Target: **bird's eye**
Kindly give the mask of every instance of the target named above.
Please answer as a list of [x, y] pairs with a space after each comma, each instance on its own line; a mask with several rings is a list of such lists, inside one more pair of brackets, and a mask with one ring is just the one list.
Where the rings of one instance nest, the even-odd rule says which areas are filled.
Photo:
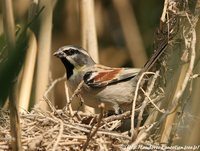
[[78, 51], [75, 49], [70, 49], [66, 51], [67, 55], [72, 55], [77, 54]]

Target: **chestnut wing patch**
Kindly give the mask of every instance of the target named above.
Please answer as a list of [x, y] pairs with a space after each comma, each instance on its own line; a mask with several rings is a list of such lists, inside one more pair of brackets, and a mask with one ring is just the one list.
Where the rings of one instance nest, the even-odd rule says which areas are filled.
[[83, 78], [85, 83], [89, 86], [94, 87], [103, 87], [118, 81], [124, 80], [135, 76], [136, 75], [137, 75], [140, 70], [141, 69], [137, 69], [121, 68], [110, 68], [106, 67], [108, 68], [102, 68], [104, 69], [99, 68], [99, 70], [94, 71], [90, 71], [86, 72], [86, 73]]

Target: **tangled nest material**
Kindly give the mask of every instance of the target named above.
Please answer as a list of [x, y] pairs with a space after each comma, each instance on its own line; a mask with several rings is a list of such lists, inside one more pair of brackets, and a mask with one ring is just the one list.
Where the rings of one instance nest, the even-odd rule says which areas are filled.
[[[156, 123], [151, 123], [143, 125], [142, 120], [144, 111], [148, 104], [154, 104], [147, 96], [143, 103], [138, 110], [135, 105], [132, 111], [128, 111], [121, 114], [109, 116], [105, 114], [104, 109], [104, 103], [99, 106], [100, 110], [100, 114], [92, 114], [84, 113], [80, 111], [70, 111], [69, 106], [61, 110], [55, 109], [48, 100], [44, 98], [50, 107], [52, 111], [43, 111], [37, 104], [31, 112], [22, 113], [20, 114], [21, 136], [22, 146], [24, 150], [82, 150], [121, 150], [129, 148], [134, 148], [142, 142], [144, 146], [146, 141], [147, 144], [153, 144], [147, 136], [149, 131], [154, 127], [155, 128]], [[0, 150], [10, 150], [9, 146], [11, 141], [10, 130], [10, 125], [9, 112], [7, 111], [0, 110]], [[146, 92], [150, 94], [155, 82], [158, 77], [158, 72], [153, 77], [150, 87]], [[137, 119], [137, 123], [131, 122], [130, 121], [133, 121], [136, 113], [138, 113]], [[49, 92], [53, 87], [50, 86]], [[125, 121], [129, 121], [127, 124]], [[123, 126], [125, 122], [125, 128]], [[153, 101], [160, 99], [158, 98]], [[136, 102], [137, 97], [135, 97]], [[135, 134], [133, 134], [133, 130]], [[134, 99], [133, 102], [134, 105]]]
[[[145, 73], [141, 77], [152, 74], [152, 79], [148, 84], [147, 89], [143, 90], [140, 85], [142, 78], [138, 80], [138, 82], [132, 104], [132, 110], [118, 115], [105, 116], [103, 111], [104, 107], [101, 103], [100, 107], [101, 111], [100, 114], [87, 114], [80, 112], [74, 111], [71, 113], [69, 109], [59, 110], [53, 108], [51, 112], [42, 110], [37, 106], [30, 112], [20, 114], [21, 136], [22, 146], [24, 150], [37, 150], [41, 151], [46, 150], [53, 150], [51, 151], [60, 150], [128, 150], [135, 149], [142, 150], [138, 148], [141, 145], [145, 146], [152, 145], [159, 145], [159, 138], [161, 135], [165, 136], [169, 139], [171, 132], [167, 133], [169, 135], [159, 133], [159, 125], [166, 116], [175, 109], [182, 103], [179, 100], [183, 93], [190, 79], [194, 65], [195, 55], [195, 46], [196, 36], [195, 29], [197, 20], [196, 16], [189, 18], [187, 12], [186, 13], [185, 21], [181, 15], [180, 24], [188, 23], [186, 24], [190, 28], [183, 28], [183, 36], [189, 39], [184, 39], [185, 45], [189, 53], [191, 50], [190, 64], [181, 88], [178, 92], [174, 100], [170, 101], [174, 104], [167, 114], [167, 109], [163, 111], [159, 107], [159, 102], [163, 96], [163, 92], [162, 89], [157, 87], [157, 91], [152, 91], [156, 86], [155, 82], [159, 76], [159, 72], [152, 73], [153, 72]], [[10, 135], [10, 125], [9, 112], [7, 111], [0, 110], [0, 150], [12, 150], [9, 147], [12, 139]], [[153, 106], [152, 110], [157, 112], [152, 112], [149, 115], [144, 125], [142, 122], [143, 115], [145, 110], [149, 104]], [[130, 128], [122, 131], [120, 128], [126, 118], [132, 121], [128, 124]], [[143, 96], [141, 105], [138, 111], [136, 102], [139, 100], [139, 91]], [[56, 83], [62, 80], [64, 78], [60, 78], [53, 82], [45, 95], [46, 96]], [[172, 32], [176, 23], [174, 18], [169, 21], [172, 21]], [[166, 10], [169, 5], [165, 5], [166, 9], [163, 18], [166, 19]], [[157, 113], [158, 111], [162, 115], [155, 119]], [[176, 12], [168, 11], [173, 15], [177, 17]], [[137, 122], [133, 123], [138, 112]], [[163, 39], [158, 38], [158, 40], [163, 41]], [[172, 120], [170, 127], [174, 122]], [[169, 7], [173, 9], [177, 7]], [[166, 127], [170, 125], [163, 125]]]
[[[97, 116], [89, 117], [85, 114], [81, 113], [77, 113], [77, 116], [72, 117], [66, 112], [62, 110], [58, 110], [54, 113], [45, 111], [45, 112], [38, 108], [34, 108], [30, 113], [24, 113], [20, 115], [21, 126], [22, 132], [21, 137], [23, 149], [28, 150], [79, 150], [87, 147], [87, 150], [106, 150], [108, 149], [121, 150], [126, 144], [127, 146], [131, 139], [127, 132], [122, 133], [115, 130], [121, 125], [121, 120], [115, 120], [107, 122], [103, 119], [98, 119], [101, 117]], [[0, 128], [0, 150], [10, 150], [9, 146], [11, 139], [10, 135], [9, 112], [1, 110], [0, 115], [1, 119]], [[102, 121], [99, 125], [97, 121]]]

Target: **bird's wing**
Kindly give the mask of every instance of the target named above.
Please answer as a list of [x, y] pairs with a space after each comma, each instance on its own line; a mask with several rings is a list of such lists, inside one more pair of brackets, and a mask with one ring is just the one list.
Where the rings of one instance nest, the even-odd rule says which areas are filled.
[[133, 68], [112, 68], [100, 65], [95, 65], [92, 69], [86, 72], [83, 78], [85, 83], [89, 86], [94, 87], [103, 87], [116, 82], [128, 79], [133, 77], [136, 76], [141, 69]]

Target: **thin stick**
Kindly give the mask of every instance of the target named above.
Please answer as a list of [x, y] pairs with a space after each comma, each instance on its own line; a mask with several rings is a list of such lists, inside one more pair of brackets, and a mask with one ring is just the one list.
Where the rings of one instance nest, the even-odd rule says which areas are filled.
[[[142, 104], [138, 117], [137, 126], [136, 130], [138, 131], [139, 128], [142, 120], [142, 117], [144, 110], [148, 103], [148, 99], [146, 96]], [[150, 95], [153, 89], [155, 82], [157, 79], [159, 75], [159, 71], [156, 71], [155, 75], [154, 75], [150, 85], [148, 86], [147, 91], [147, 95]]]
[[[119, 120], [121, 120], [129, 118], [131, 114], [131, 111], [127, 111], [123, 113], [118, 115], [114, 115], [104, 118], [103, 117], [103, 121], [107, 122], [108, 123], [112, 121]], [[137, 111], [141, 110], [141, 107], [137, 108], [134, 110]]]
[[69, 101], [70, 105], [71, 103], [71, 102], [74, 98], [80, 91], [84, 83], [83, 79], [79, 84], [74, 92], [71, 97]]
[[73, 116], [73, 112], [72, 107], [70, 102], [69, 93], [68, 87], [66, 81], [65, 83], [65, 93], [67, 102], [66, 108], [64, 108], [65, 111], [67, 107], [67, 109], [68, 109], [71, 116], [72, 118]]
[[164, 5], [163, 12], [161, 18], [161, 20], [164, 24], [166, 21], [165, 15], [166, 17], [167, 15], [166, 16], [167, 12], [168, 3], [170, 3], [168, 1], [170, 0], [165, 0]]
[[66, 80], [66, 74], [62, 75], [64, 76], [58, 78], [53, 81], [45, 92], [43, 96], [46, 96], [47, 97], [50, 91], [54, 88], [57, 83], [62, 81], [65, 80]]
[[138, 144], [148, 136], [149, 132], [157, 123], [156, 122], [152, 124], [149, 126], [150, 127], [146, 129], [145, 132], [144, 132], [138, 137], [137, 138], [132, 144], [128, 146], [126, 150], [129, 151], [134, 150], [132, 149], [137, 148]]
[[141, 90], [148, 99], [150, 102], [159, 112], [164, 113], [165, 113], [164, 109], [161, 110], [152, 100], [148, 94], [141, 88]]
[[[71, 107], [71, 103], [75, 96], [79, 94], [78, 93], [82, 90], [81, 89], [84, 83], [83, 79], [79, 84], [76, 89], [73, 93], [71, 97], [69, 99], [68, 89], [67, 84], [65, 87], [67, 88], [65, 88], [67, 100], [67, 103], [63, 110], [69, 109], [70, 113], [70, 116], [71, 114], [73, 118], [74, 115]], [[74, 114], [78, 115], [77, 112]], [[81, 101], [84, 101], [82, 99], [81, 97]]]
[[119, 115], [113, 115], [102, 119], [102, 121], [104, 121], [108, 123], [109, 122], [116, 120], [120, 120], [128, 118], [131, 114], [131, 112], [129, 111], [127, 111]]
[[[45, 101], [51, 110], [52, 112], [56, 112], [56, 109], [48, 98], [49, 97], [43, 96], [44, 101]], [[38, 105], [37, 103], [36, 106]]]
[[105, 106], [102, 102], [99, 106], [100, 110], [100, 114], [98, 119], [96, 128], [95, 128], [92, 133], [92, 129], [91, 131], [88, 135], [87, 139], [83, 147], [83, 151], [85, 151], [89, 143], [89, 142], [92, 138], [97, 132], [99, 127], [100, 127], [101, 121], [102, 121], [103, 113]]
[[53, 81], [45, 92], [43, 96], [43, 98], [47, 103], [47, 104], [54, 113], [56, 110], [54, 106], [53, 106], [51, 102], [48, 98], [48, 95], [50, 91], [54, 88], [57, 83], [62, 81], [66, 79], [66, 75], [65, 73], [62, 77], [58, 78]]
[[133, 101], [132, 106], [131, 122], [131, 130], [132, 134], [131, 135], [133, 141], [135, 136], [134, 133], [134, 123], [135, 111], [135, 107], [138, 94], [140, 84], [144, 76], [149, 74], [152, 75], [156, 73], [150, 72], [143, 72], [138, 81], [136, 87]]
[[62, 120], [57, 118], [57, 119], [60, 123], [60, 128], [59, 133], [57, 137], [57, 139], [53, 146], [52, 151], [55, 151], [57, 148], [58, 144], [61, 139], [63, 133], [64, 127], [63, 121]]
[[192, 30], [191, 34], [192, 33], [191, 48], [190, 47], [191, 51], [191, 54], [189, 66], [184, 79], [182, 85], [180, 89], [177, 93], [173, 101], [171, 102], [175, 102], [177, 104], [179, 99], [182, 95], [189, 81], [191, 76], [192, 76], [193, 69], [194, 67], [195, 57], [196, 51], [195, 53], [196, 39], [196, 32], [194, 27], [193, 26], [194, 25], [190, 25], [192, 26], [191, 31]]

